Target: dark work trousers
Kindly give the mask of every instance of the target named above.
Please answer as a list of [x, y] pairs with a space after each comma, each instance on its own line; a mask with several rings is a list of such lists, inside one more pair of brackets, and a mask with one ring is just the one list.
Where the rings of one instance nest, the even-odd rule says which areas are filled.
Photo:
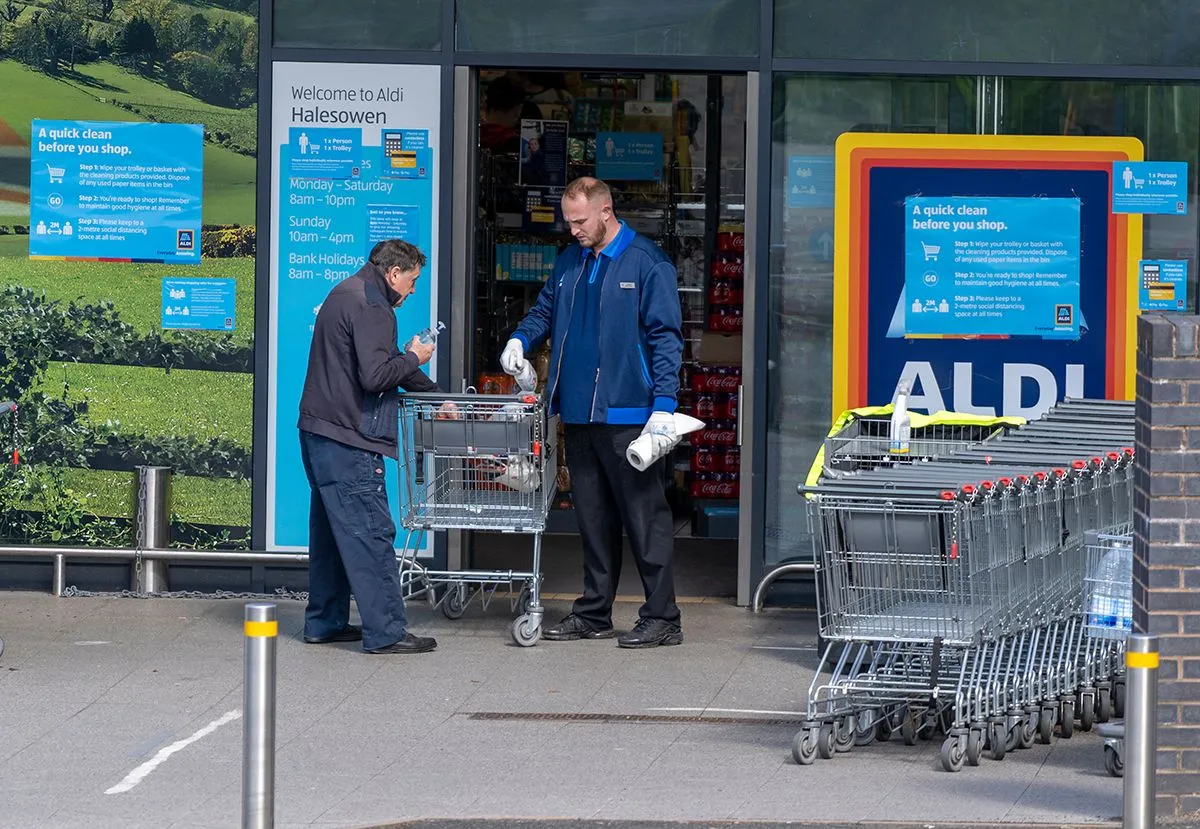
[[565, 430], [566, 458], [571, 480], [572, 499], [580, 531], [583, 550], [584, 594], [574, 602], [573, 612], [597, 629], [609, 628], [622, 562], [622, 527], [626, 533], [642, 582], [646, 599], [639, 612], [640, 617], [677, 621], [681, 615], [675, 599], [673, 568], [674, 520], [663, 488], [663, 459], [641, 473], [626, 461], [625, 448], [641, 434], [641, 427], [567, 424]]
[[344, 628], [348, 622], [351, 593], [355, 597], [362, 623], [364, 650], [391, 645], [406, 636], [406, 613], [399, 582], [398, 565], [394, 549], [395, 531], [387, 500], [383, 456], [300, 430], [302, 460], [312, 492], [309, 527], [309, 596], [305, 616], [305, 636], [326, 637]]

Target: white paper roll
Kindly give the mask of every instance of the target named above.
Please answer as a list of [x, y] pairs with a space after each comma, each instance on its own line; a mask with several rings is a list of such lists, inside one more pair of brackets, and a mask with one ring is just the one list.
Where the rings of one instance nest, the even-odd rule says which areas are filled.
[[[641, 435], [627, 447], [626, 456], [630, 464], [639, 471], [644, 471], [660, 458], [664, 456], [677, 445], [678, 440], [671, 444], [671, 447], [661, 454], [656, 455], [654, 451], [654, 444], [650, 435]], [[704, 427], [704, 422], [686, 414], [678, 413], [673, 414], [677, 436], [681, 437]]]

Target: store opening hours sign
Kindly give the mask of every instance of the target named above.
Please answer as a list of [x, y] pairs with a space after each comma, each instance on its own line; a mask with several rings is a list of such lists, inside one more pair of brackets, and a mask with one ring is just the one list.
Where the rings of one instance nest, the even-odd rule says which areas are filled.
[[[272, 127], [272, 214], [270, 359], [268, 418], [267, 548], [302, 551], [308, 545], [308, 485], [300, 456], [296, 424], [315, 318], [329, 291], [364, 265], [375, 242], [398, 237], [421, 248], [428, 260], [414, 292], [396, 312], [399, 336], [403, 342], [436, 319], [438, 258], [438, 208], [440, 96], [440, 67], [427, 66], [275, 62]], [[400, 524], [397, 485], [389, 486], [394, 522]], [[385, 462], [390, 482], [398, 481], [395, 461]], [[436, 378], [437, 354], [427, 368]]]

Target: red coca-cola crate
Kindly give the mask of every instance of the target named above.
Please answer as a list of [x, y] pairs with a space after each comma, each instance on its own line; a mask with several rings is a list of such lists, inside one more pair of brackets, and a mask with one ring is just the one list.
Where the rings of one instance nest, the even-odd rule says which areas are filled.
[[741, 254], [721, 254], [714, 258], [710, 267], [710, 275], [717, 279], [728, 279], [741, 282], [744, 278], [744, 260]]
[[742, 283], [726, 279], [713, 279], [710, 284], [708, 295], [710, 304], [714, 306], [722, 306], [741, 307], [744, 301], [744, 289]]
[[745, 237], [743, 232], [731, 231], [721, 231], [717, 233], [716, 241], [718, 250], [723, 252], [728, 251], [744, 251], [745, 247]]
[[714, 453], [718, 455], [717, 466], [719, 471], [727, 473], [740, 473], [740, 449], [736, 447], [727, 447]]
[[690, 387], [693, 392], [700, 393], [735, 393], [741, 383], [741, 368], [736, 366], [719, 366], [697, 365], [690, 374]]
[[693, 450], [689, 469], [694, 473], [706, 474], [721, 471], [722, 451], [710, 446], [696, 446]]
[[741, 333], [743, 325], [742, 307], [726, 305], [724, 306], [714, 306], [710, 308], [708, 322], [708, 330], [716, 332], [729, 333]]
[[717, 473], [707, 474], [699, 473], [692, 476], [689, 488], [690, 495], [694, 498], [701, 499], [729, 499], [738, 498], [740, 491], [739, 475], [728, 473]]
[[690, 434], [692, 446], [732, 446], [737, 444], [737, 437], [736, 424], [723, 421], [716, 421], [711, 423], [707, 423], [705, 427]]
[[728, 421], [737, 421], [739, 412], [738, 405], [738, 394], [730, 394], [725, 396], [724, 400], [718, 403], [717, 410], [721, 418]]

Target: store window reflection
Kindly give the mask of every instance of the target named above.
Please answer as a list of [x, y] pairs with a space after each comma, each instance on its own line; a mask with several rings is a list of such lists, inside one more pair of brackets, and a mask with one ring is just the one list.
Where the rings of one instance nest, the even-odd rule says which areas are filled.
[[[991, 77], [852, 77], [797, 75], [777, 77], [773, 87], [771, 252], [768, 279], [767, 453], [765, 515], [765, 566], [812, 555], [807, 520], [795, 487], [804, 481], [835, 413], [831, 411], [832, 371], [834, 203], [833, 154], [837, 136], [849, 131], [1056, 135], [1134, 136], [1142, 140], [1148, 160], [1186, 161], [1194, 171], [1200, 146], [1200, 85]], [[1144, 258], [1188, 260], [1190, 311], [1196, 308], [1197, 205], [1195, 175], [1190, 180], [1188, 216], [1147, 216], [1144, 225]]]

